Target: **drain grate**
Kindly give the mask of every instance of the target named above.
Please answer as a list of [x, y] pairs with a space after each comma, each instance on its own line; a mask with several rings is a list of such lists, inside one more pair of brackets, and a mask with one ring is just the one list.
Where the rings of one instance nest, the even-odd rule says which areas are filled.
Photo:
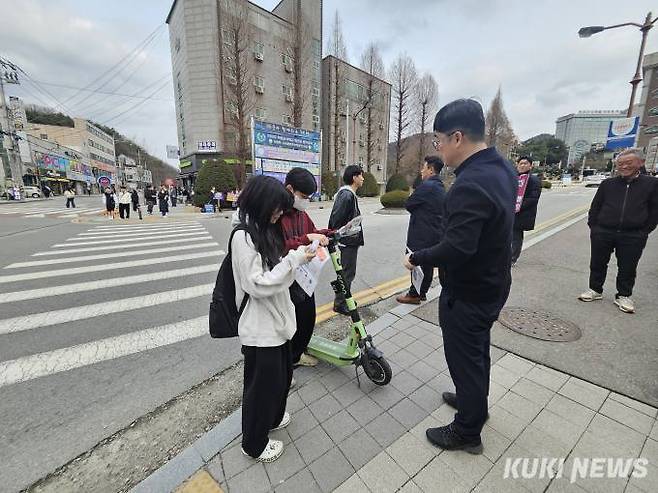
[[498, 320], [502, 325], [514, 331], [527, 336], [543, 340], [557, 342], [569, 342], [577, 340], [581, 337], [581, 332], [578, 326], [571, 322], [559, 318], [549, 313], [520, 307], [509, 307], [502, 310]]

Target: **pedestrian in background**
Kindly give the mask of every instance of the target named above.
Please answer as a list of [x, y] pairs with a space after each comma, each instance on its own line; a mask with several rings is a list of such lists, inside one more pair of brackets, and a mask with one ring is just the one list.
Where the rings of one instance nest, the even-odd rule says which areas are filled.
[[616, 285], [615, 305], [624, 313], [635, 313], [635, 307], [632, 297], [638, 265], [649, 235], [658, 225], [658, 179], [640, 172], [644, 162], [641, 151], [637, 149], [630, 149], [620, 153], [616, 161], [618, 176], [604, 180], [599, 186], [591, 205], [588, 217], [591, 247], [589, 289], [577, 297], [582, 301], [587, 302], [601, 300], [609, 261], [613, 250], [617, 260], [618, 270]]
[[[438, 156], [426, 156], [420, 170], [421, 181], [405, 203], [405, 207], [410, 214], [407, 238], [407, 248], [412, 252], [433, 246], [441, 241], [441, 224], [443, 213], [443, 205], [446, 192], [442, 181], [439, 176], [444, 164]], [[407, 293], [396, 298], [399, 303], [408, 304], [419, 304], [426, 299], [426, 295], [433, 281], [434, 268], [433, 264], [421, 265], [423, 277], [419, 293], [412, 282]]]
[[171, 186], [169, 191], [170, 195], [171, 203], [172, 207], [176, 207], [177, 205], [178, 190], [177, 190], [176, 186]]
[[131, 197], [132, 207], [134, 212], [138, 212], [137, 211], [139, 207], [139, 194], [137, 190], [133, 188], [130, 193], [131, 193]]
[[[328, 226], [330, 230], [337, 230], [354, 218], [361, 215], [356, 192], [364, 183], [363, 169], [356, 165], [350, 165], [345, 168], [343, 176], [344, 185], [336, 194]], [[341, 239], [339, 244], [344, 281], [349, 291], [351, 286], [356, 274], [357, 258], [359, 247], [364, 245], [364, 238], [361, 226], [358, 234]], [[346, 315], [350, 314], [343, 294], [337, 293], [335, 297], [333, 311]]]
[[157, 196], [158, 201], [159, 209], [161, 213], [162, 217], [167, 217], [169, 210], [169, 194], [166, 186], [163, 183]]
[[217, 213], [217, 206], [218, 208], [217, 200], [215, 196], [216, 192], [216, 188], [212, 187], [210, 191], [208, 202], [212, 205], [214, 214], [216, 211]]
[[104, 201], [106, 209], [106, 213], [113, 221], [115, 218], [115, 211], [117, 200], [117, 198], [110, 188], [106, 188], [104, 194]]
[[119, 196], [119, 214], [121, 219], [129, 219], [130, 215], [130, 208], [132, 200], [131, 192], [128, 192], [125, 186], [121, 186]]
[[147, 211], [149, 215], [152, 215], [154, 207], [157, 201], [157, 195], [155, 190], [153, 186], [149, 185], [146, 189], [144, 195], [145, 197], [145, 201], [147, 205]]
[[517, 170], [519, 174], [519, 180], [513, 230], [512, 245], [512, 266], [516, 263], [521, 253], [524, 237], [524, 232], [534, 230], [537, 212], [537, 208], [541, 193], [541, 180], [535, 175], [531, 174], [532, 168], [532, 161], [530, 157], [523, 156], [518, 158], [517, 163]]
[[297, 267], [310, 261], [315, 254], [307, 251], [307, 247], [303, 246], [284, 254], [284, 240], [279, 220], [283, 212], [289, 209], [293, 201], [290, 194], [275, 177], [253, 176], [247, 184], [239, 202], [239, 221], [247, 229], [234, 232], [230, 247], [236, 295], [236, 306], [241, 307], [246, 296], [247, 300], [238, 322], [238, 332], [244, 358], [244, 386], [242, 404], [242, 453], [262, 462], [273, 462], [283, 453], [283, 442], [268, 438], [270, 431], [286, 427], [291, 422], [290, 414], [285, 410], [292, 377], [290, 342], [295, 332], [295, 312], [289, 293]]
[[75, 208], [75, 192], [69, 187], [64, 191], [64, 195], [66, 199], [66, 208], [71, 208], [69, 207]]
[[222, 205], [223, 194], [218, 190], [217, 189], [214, 193], [214, 200], [213, 204], [216, 204], [215, 211], [216, 212], [222, 213], [221, 203]]
[[461, 449], [474, 454], [482, 454], [481, 432], [488, 415], [488, 397], [490, 377], [490, 331], [508, 297], [511, 284], [511, 246], [515, 199], [518, 187], [518, 175], [494, 147], [488, 148], [485, 142], [485, 119], [481, 104], [474, 100], [462, 99], [449, 103], [438, 112], [434, 121], [435, 139], [433, 143], [444, 163], [455, 170], [456, 178], [444, 201], [443, 236], [437, 245], [414, 252], [405, 258], [404, 264], [410, 271], [414, 266], [433, 265], [438, 267], [442, 289], [439, 300], [439, 320], [443, 336], [445, 357], [457, 393], [445, 392], [442, 397], [447, 404], [457, 409], [453, 422], [445, 426], [426, 429], [426, 435], [429, 441], [438, 447], [449, 450]]

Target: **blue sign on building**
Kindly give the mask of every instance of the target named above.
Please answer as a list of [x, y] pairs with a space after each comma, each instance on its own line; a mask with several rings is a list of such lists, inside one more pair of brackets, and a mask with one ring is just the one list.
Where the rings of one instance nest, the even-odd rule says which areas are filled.
[[634, 117], [611, 120], [609, 127], [606, 145], [606, 149], [610, 150], [624, 148], [633, 147], [635, 142], [639, 127], [639, 116]]

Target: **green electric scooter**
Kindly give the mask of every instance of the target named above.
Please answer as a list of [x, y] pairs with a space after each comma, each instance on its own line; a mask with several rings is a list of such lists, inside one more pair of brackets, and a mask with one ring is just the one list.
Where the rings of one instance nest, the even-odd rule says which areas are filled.
[[360, 225], [360, 217], [352, 220], [349, 224], [332, 234], [328, 235], [329, 243], [327, 247], [337, 277], [331, 284], [335, 293], [344, 295], [352, 322], [349, 336], [346, 340], [338, 342], [315, 335], [313, 335], [307, 349], [309, 354], [321, 360], [336, 366], [343, 366], [354, 365], [358, 383], [360, 386], [358, 367], [362, 367], [367, 377], [374, 383], [381, 386], [388, 384], [392, 377], [392, 371], [382, 352], [375, 347], [372, 341], [372, 336], [367, 334], [364, 324], [360, 317], [356, 303], [349, 289], [344, 282], [343, 273], [338, 246], [340, 239], [358, 233]]

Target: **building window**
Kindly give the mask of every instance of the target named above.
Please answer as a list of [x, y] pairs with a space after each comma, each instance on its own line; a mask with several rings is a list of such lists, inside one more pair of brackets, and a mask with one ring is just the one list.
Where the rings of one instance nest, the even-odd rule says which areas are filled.
[[255, 87], [256, 93], [261, 94], [265, 93], [264, 92], [264, 78], [260, 76], [254, 76], [254, 82], [253, 82]]
[[292, 125], [292, 118], [290, 115], [284, 114], [282, 116], [282, 123], [290, 125]]
[[264, 44], [257, 41], [254, 45], [254, 56], [256, 60], [263, 61], [264, 59]]
[[266, 117], [267, 119], [267, 109], [265, 108], [260, 107], [255, 109], [255, 116], [257, 119], [264, 120]]
[[46, 140], [48, 139], [48, 135], [46, 134], [40, 134], [40, 139]]

